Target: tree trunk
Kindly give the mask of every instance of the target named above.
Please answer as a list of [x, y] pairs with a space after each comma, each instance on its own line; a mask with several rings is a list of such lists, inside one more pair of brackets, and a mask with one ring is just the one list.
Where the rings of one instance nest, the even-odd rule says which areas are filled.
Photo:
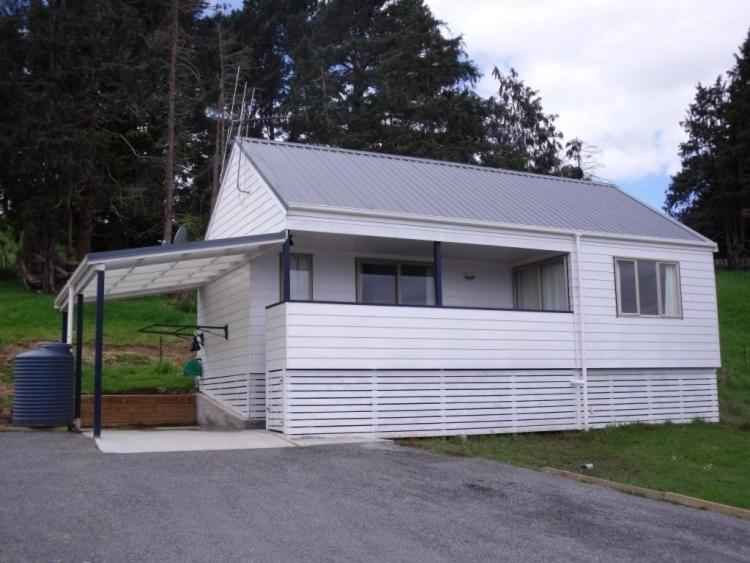
[[724, 223], [725, 239], [727, 257], [729, 267], [733, 269], [739, 269], [743, 267], [744, 245], [742, 227], [742, 218], [738, 213], [736, 218], [727, 218]]
[[73, 209], [72, 200], [73, 198], [72, 189], [69, 188], [66, 201], [66, 253], [65, 255], [66, 263], [71, 263], [73, 260]]
[[176, 149], [175, 134], [177, 53], [179, 26], [179, 0], [171, 0], [170, 56], [168, 86], [168, 114], [165, 165], [165, 183], [162, 221], [163, 225], [163, 241], [169, 244], [172, 240], [172, 233], [174, 214], [173, 210], [175, 186], [175, 157]]
[[90, 181], [85, 183], [83, 190], [83, 199], [80, 220], [78, 241], [76, 251], [76, 259], [80, 262], [91, 250], [91, 246], [93, 235], [94, 225], [95, 192], [93, 186]]
[[219, 116], [216, 126], [216, 133], [211, 198], [211, 202], [209, 214], [213, 211], [217, 199], [220, 186], [220, 182], [224, 164], [222, 161], [225, 141], [225, 95], [224, 88], [225, 84], [223, 46], [223, 41], [221, 27], [218, 23], [220, 80], [219, 89]]
[[[90, 151], [88, 162], [91, 168], [82, 182], [82, 207], [80, 211], [80, 220], [77, 245], [76, 246], [76, 259], [80, 262], [91, 250], [95, 223], [94, 218], [96, 203], [97, 185], [95, 175], [97, 163], [97, 135], [99, 128], [99, 113], [98, 109], [100, 84], [99, 70], [100, 60], [94, 57], [89, 86], [89, 100], [91, 107], [88, 117], [88, 146]], [[101, 3], [97, 1], [94, 5], [97, 22], [100, 18]]]

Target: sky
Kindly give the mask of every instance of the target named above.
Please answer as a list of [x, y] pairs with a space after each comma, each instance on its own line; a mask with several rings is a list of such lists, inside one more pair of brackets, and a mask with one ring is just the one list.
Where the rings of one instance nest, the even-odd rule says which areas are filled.
[[513, 66], [527, 85], [538, 91], [546, 113], [558, 114], [557, 125], [567, 139], [578, 137], [599, 150], [597, 177], [614, 183], [654, 207], [661, 208], [671, 175], [679, 170], [678, 144], [686, 137], [679, 123], [693, 98], [697, 84], [710, 82], [733, 66], [734, 55], [750, 29], [750, 0], [426, 0], [436, 17], [445, 23], [447, 36], [463, 35], [466, 52], [483, 74], [476, 91], [487, 97], [497, 89], [491, 73], [495, 65], [505, 72]]

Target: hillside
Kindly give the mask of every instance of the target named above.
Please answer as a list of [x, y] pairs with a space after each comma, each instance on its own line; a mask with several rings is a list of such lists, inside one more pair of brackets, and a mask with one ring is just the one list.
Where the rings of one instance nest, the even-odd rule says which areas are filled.
[[[189, 352], [189, 343], [181, 339], [165, 337], [163, 347], [163, 361], [159, 362], [159, 337], [138, 332], [141, 328], [154, 323], [195, 324], [194, 299], [183, 303], [160, 296], [107, 303], [105, 307], [104, 390], [107, 394], [136, 390], [155, 392], [173, 392], [193, 389], [193, 381], [182, 375], [182, 363], [194, 355]], [[59, 340], [61, 333], [61, 314], [53, 308], [53, 295], [28, 292], [16, 280], [2, 280], [0, 284], [0, 377], [0, 406], [8, 406], [12, 399], [12, 362], [16, 354], [46, 341]], [[92, 371], [95, 307], [87, 303], [84, 318], [84, 392], [92, 389]]]

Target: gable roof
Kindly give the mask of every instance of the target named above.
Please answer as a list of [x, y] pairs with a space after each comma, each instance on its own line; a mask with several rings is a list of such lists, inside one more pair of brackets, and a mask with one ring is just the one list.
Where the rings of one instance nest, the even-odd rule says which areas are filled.
[[311, 205], [342, 209], [396, 213], [621, 235], [696, 241], [707, 240], [678, 222], [646, 205], [609, 183], [578, 180], [442, 161], [267, 140], [245, 138], [238, 140], [240, 148], [287, 208], [297, 205]]

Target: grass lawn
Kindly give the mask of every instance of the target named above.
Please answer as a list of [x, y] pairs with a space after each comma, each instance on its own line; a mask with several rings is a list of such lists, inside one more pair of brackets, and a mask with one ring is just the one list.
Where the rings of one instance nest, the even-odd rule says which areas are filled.
[[719, 377], [721, 424], [694, 423], [685, 425], [630, 425], [583, 432], [563, 432], [482, 436], [412, 440], [405, 440], [407, 444], [444, 454], [483, 457], [538, 469], [546, 466], [578, 472], [582, 463], [594, 463], [594, 469], [586, 473], [594, 476], [655, 489], [675, 492], [744, 508], [750, 509], [750, 374], [748, 354], [750, 346], [750, 272], [722, 272], [717, 274], [722, 360], [723, 365]]
[[[182, 375], [182, 363], [194, 355], [188, 351], [189, 343], [180, 339], [164, 337], [164, 360], [159, 362], [159, 337], [137, 332], [141, 328], [152, 323], [195, 324], [195, 310], [193, 302], [183, 303], [160, 296], [109, 302], [105, 306], [105, 333], [103, 389], [105, 393], [119, 393], [136, 391], [159, 392], [176, 392], [193, 390], [193, 380]], [[12, 359], [18, 352], [34, 347], [40, 342], [58, 340], [61, 335], [61, 314], [53, 308], [53, 295], [29, 292], [16, 280], [0, 280], [0, 394], [0, 406], [8, 406], [12, 399]], [[94, 304], [85, 304], [84, 309], [84, 392], [93, 392], [93, 376]]]

